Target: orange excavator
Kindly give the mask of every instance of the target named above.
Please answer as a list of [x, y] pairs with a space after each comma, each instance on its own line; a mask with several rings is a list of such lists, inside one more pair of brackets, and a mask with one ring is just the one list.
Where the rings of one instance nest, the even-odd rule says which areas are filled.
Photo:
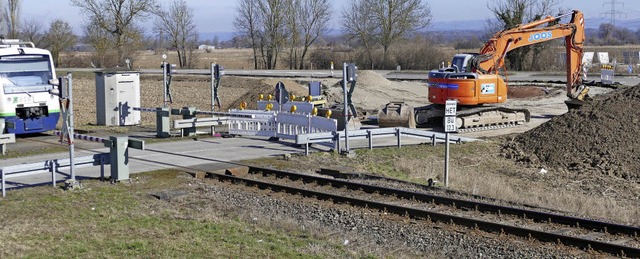
[[[444, 105], [447, 100], [456, 100], [458, 104], [457, 125], [458, 129], [477, 129], [486, 127], [490, 128], [522, 124], [528, 122], [530, 118], [529, 110], [523, 109], [514, 109], [489, 105], [506, 102], [507, 98], [507, 85], [498, 72], [504, 67], [504, 58], [509, 51], [517, 48], [560, 38], [565, 38], [567, 79], [566, 89], [568, 100], [564, 101], [570, 109], [581, 106], [587, 95], [589, 89], [583, 84], [580, 76], [582, 68], [583, 44], [585, 40], [584, 25], [584, 17], [582, 12], [575, 10], [571, 13], [555, 17], [547, 17], [541, 20], [519, 26], [496, 33], [484, 46], [478, 54], [461, 54], [455, 55], [450, 66], [430, 72], [428, 80], [428, 99], [431, 105], [414, 108], [402, 102], [390, 102], [379, 112], [378, 120], [380, 127], [403, 126], [407, 127], [426, 126], [441, 120], [444, 115]], [[542, 26], [559, 20], [563, 17], [572, 15], [570, 22], [561, 24]]]

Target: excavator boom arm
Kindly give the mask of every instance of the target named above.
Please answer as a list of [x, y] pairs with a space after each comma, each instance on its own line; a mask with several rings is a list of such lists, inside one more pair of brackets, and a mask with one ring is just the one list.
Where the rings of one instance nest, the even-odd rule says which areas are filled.
[[580, 85], [580, 75], [582, 66], [583, 46], [585, 40], [584, 25], [584, 17], [581, 11], [574, 10], [571, 14], [572, 16], [570, 23], [552, 25], [545, 27], [537, 27], [557, 20], [566, 15], [555, 17], [548, 17], [544, 19], [496, 33], [484, 46], [481, 50], [479, 56], [472, 63], [473, 70], [482, 73], [496, 73], [500, 68], [504, 67], [504, 58], [508, 52], [514, 49], [529, 45], [540, 43], [565, 37], [567, 76], [567, 95], [571, 97], [573, 94], [575, 86]]

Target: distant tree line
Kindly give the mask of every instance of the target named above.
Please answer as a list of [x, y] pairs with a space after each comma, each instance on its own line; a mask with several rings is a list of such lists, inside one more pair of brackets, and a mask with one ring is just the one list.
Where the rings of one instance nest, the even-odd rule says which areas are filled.
[[[37, 18], [20, 19], [22, 0], [0, 0], [0, 33], [7, 38], [17, 38], [33, 42], [38, 46], [50, 50], [57, 66], [85, 66], [90, 64], [96, 67], [126, 66], [126, 59], [133, 65], [140, 50], [152, 50], [156, 52], [177, 51], [179, 67], [191, 68], [196, 67], [199, 59], [198, 44], [252, 49], [252, 66], [257, 69], [287, 68], [292, 69], [329, 68], [332, 62], [338, 70], [342, 62], [354, 62], [365, 69], [393, 69], [399, 66], [405, 69], [431, 69], [450, 59], [452, 52], [478, 49], [495, 32], [539, 19], [550, 14], [561, 13], [557, 0], [502, 0], [490, 2], [487, 6], [495, 16], [487, 22], [487, 34], [443, 35], [423, 32], [432, 21], [431, 9], [426, 0], [349, 0], [343, 10], [333, 10], [333, 0], [238, 0], [237, 7], [233, 23], [237, 34], [231, 39], [223, 42], [218, 38], [203, 40], [199, 39], [192, 7], [184, 0], [172, 0], [164, 7], [156, 0], [70, 0], [85, 15], [86, 21], [82, 26], [82, 36], [75, 35], [72, 27], [65, 20], [57, 19], [44, 26]], [[553, 47], [562, 44], [550, 42], [516, 49], [506, 54], [507, 68], [514, 70], [538, 70], [547, 65], [539, 57], [552, 56]], [[640, 40], [640, 29], [636, 31], [603, 23], [597, 30], [587, 30], [587, 45], [600, 45], [638, 44]], [[89, 58], [73, 52], [78, 43], [82, 43], [91, 50]], [[339, 19], [339, 34], [331, 33], [329, 25]], [[153, 29], [150, 34], [141, 24], [147, 20], [152, 20]], [[69, 50], [65, 56], [60, 54]]]
[[587, 43], [591, 45], [617, 45], [636, 44], [640, 43], [640, 29], [636, 30], [635, 32], [630, 29], [622, 27], [617, 27], [610, 23], [602, 23], [597, 30], [587, 30]]

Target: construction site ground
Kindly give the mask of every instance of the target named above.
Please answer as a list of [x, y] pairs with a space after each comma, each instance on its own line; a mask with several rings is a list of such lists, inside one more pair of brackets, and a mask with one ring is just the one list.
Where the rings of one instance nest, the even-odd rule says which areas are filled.
[[[626, 224], [640, 224], [640, 178], [636, 169], [640, 144], [634, 137], [639, 134], [637, 106], [639, 97], [635, 85], [616, 90], [610, 88], [592, 87], [590, 94], [598, 100], [595, 107], [568, 113], [565, 104], [565, 86], [558, 84], [520, 85], [510, 87], [508, 101], [502, 105], [509, 107], [528, 108], [533, 118], [530, 123], [516, 127], [489, 131], [463, 133], [463, 136], [482, 138], [483, 142], [452, 146], [450, 188], [475, 194], [550, 208], [570, 214], [608, 220]], [[444, 148], [440, 146], [419, 145], [410, 147], [367, 150], [359, 150], [353, 159], [330, 153], [316, 153], [306, 157], [301, 155], [284, 158], [266, 158], [246, 162], [257, 165], [304, 171], [314, 171], [324, 167], [340, 167], [421, 182], [431, 179], [442, 182]], [[306, 83], [314, 79], [323, 83], [323, 91], [329, 103], [342, 102], [342, 89], [337, 78], [263, 78], [226, 76], [221, 79], [220, 92], [222, 111], [238, 107], [242, 101], [249, 103], [249, 109], [254, 108], [259, 95], [272, 93], [277, 82], [282, 81], [288, 90], [298, 96], [307, 95]], [[361, 117], [375, 115], [378, 109], [391, 100], [402, 100], [414, 106], [426, 105], [427, 88], [424, 81], [389, 81], [377, 72], [360, 71], [353, 101]], [[74, 76], [75, 114], [76, 129], [80, 132], [100, 136], [124, 134], [136, 136], [155, 131], [155, 113], [143, 113], [141, 126], [109, 127], [96, 125], [95, 86], [93, 75]], [[174, 76], [172, 87], [173, 108], [189, 106], [210, 111], [210, 82], [208, 76]], [[141, 75], [141, 106], [150, 108], [163, 106], [162, 77], [157, 75]], [[28, 141], [18, 139], [18, 143], [8, 148], [15, 150]]]

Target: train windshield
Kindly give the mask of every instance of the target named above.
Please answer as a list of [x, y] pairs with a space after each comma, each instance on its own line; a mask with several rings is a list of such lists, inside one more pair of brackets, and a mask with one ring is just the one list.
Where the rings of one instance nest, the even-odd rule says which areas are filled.
[[49, 60], [50, 60], [48, 55], [16, 55], [14, 56], [4, 56], [0, 57], [0, 84], [3, 88], [5, 93], [25, 93], [47, 91], [53, 88], [49, 84], [49, 80], [53, 78], [52, 69]]

